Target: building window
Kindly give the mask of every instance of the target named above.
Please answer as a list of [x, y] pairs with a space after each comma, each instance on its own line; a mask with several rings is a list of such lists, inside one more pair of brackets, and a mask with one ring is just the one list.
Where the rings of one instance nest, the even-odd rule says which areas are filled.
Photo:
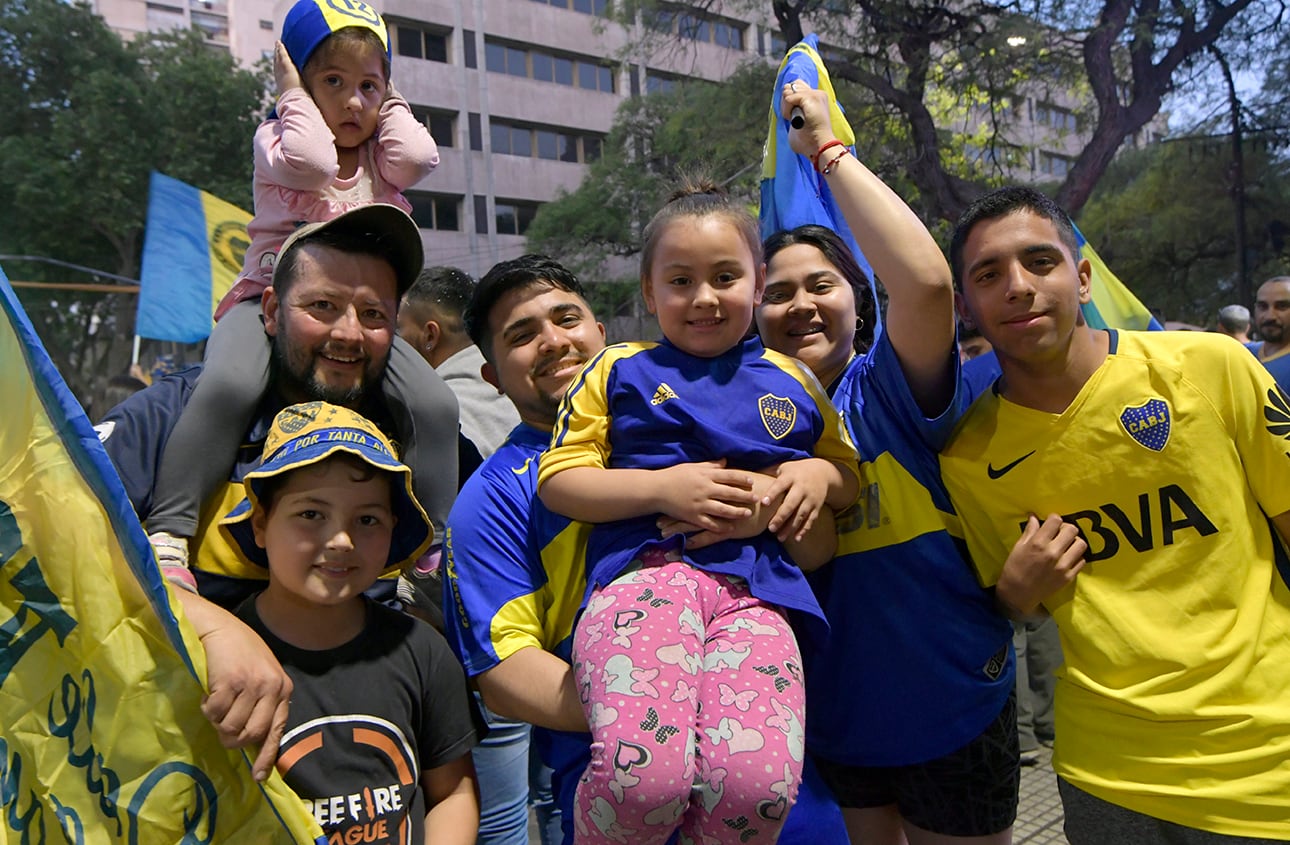
[[680, 78], [672, 75], [651, 70], [646, 70], [645, 90], [646, 94], [663, 93], [668, 93], [674, 91], [680, 82]]
[[535, 158], [572, 163], [590, 163], [600, 157], [602, 143], [600, 136], [574, 132], [554, 127], [537, 127], [495, 119], [490, 121], [490, 137], [493, 153]]
[[968, 143], [964, 145], [964, 157], [970, 162], [986, 167], [1003, 166], [1007, 157], [994, 146], [981, 147], [975, 144]]
[[473, 199], [474, 206], [475, 228], [477, 234], [487, 235], [489, 230], [488, 224], [487, 205], [487, 200], [485, 196], [475, 195]]
[[468, 69], [476, 69], [478, 65], [477, 58], [475, 32], [468, 30], [463, 30], [463, 41], [464, 63]]
[[258, 23], [261, 30], [272, 31], [275, 29], [274, 24], [272, 20], [268, 20], [260, 19]]
[[681, 11], [665, 8], [656, 11], [646, 19], [646, 25], [659, 32], [674, 34], [681, 38], [742, 51], [744, 45], [744, 27], [739, 23], [691, 11]]
[[495, 204], [495, 214], [496, 232], [500, 235], [523, 235], [531, 224], [541, 204], [535, 202], [507, 201], [498, 200]]
[[482, 134], [482, 126], [481, 115], [478, 113], [468, 113], [468, 123], [469, 145], [471, 150], [476, 151], [483, 151]]
[[1049, 126], [1059, 131], [1073, 133], [1078, 131], [1078, 122], [1075, 114], [1069, 110], [1047, 103], [1036, 103], [1034, 110], [1034, 122]]
[[228, 18], [224, 15], [206, 14], [193, 11], [191, 15], [192, 25], [202, 31], [207, 40], [223, 43], [227, 43], [229, 34], [228, 27]]
[[1062, 155], [1041, 151], [1039, 155], [1038, 168], [1041, 173], [1057, 178], [1066, 178], [1073, 164], [1073, 159]]
[[182, 9], [159, 6], [149, 2], [146, 7], [146, 25], [149, 31], [165, 30], [176, 28], [187, 28], [188, 24], [184, 17]]
[[408, 191], [404, 195], [412, 206], [412, 218], [420, 228], [442, 231], [460, 231], [459, 210], [460, 197]]
[[418, 106], [413, 106], [412, 111], [414, 116], [426, 126], [438, 146], [450, 148], [455, 146], [455, 113], [433, 110]]
[[535, 2], [563, 9], [571, 9], [582, 14], [604, 16], [608, 6], [608, 0], [532, 0]]
[[761, 39], [762, 55], [777, 58], [781, 58], [785, 56], [788, 50], [788, 46], [784, 37], [776, 31], [764, 30], [761, 34]]
[[449, 36], [447, 32], [423, 29], [403, 23], [395, 24], [396, 32], [394, 47], [396, 55], [444, 63], [448, 63], [448, 42]]
[[485, 43], [485, 66], [488, 71], [607, 93], [614, 93], [616, 86], [614, 68], [597, 62], [561, 56], [537, 50], [531, 50], [490, 41]]

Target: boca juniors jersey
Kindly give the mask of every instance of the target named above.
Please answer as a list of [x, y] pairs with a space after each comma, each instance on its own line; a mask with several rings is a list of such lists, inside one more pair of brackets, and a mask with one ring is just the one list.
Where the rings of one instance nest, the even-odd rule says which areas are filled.
[[[839, 416], [813, 375], [794, 359], [767, 349], [754, 337], [715, 358], [700, 358], [683, 352], [667, 342], [620, 344], [608, 347], [589, 363], [564, 398], [550, 448], [540, 461], [539, 485], [554, 473], [575, 466], [658, 469], [683, 463], [725, 459], [729, 467], [756, 471], [786, 461], [820, 456], [845, 466], [858, 476], [857, 456]], [[686, 561], [701, 568], [746, 579], [753, 594], [774, 604], [820, 616], [819, 608], [801, 572], [789, 560], [774, 536], [766, 532], [756, 538], [722, 541], [703, 549], [686, 552]], [[654, 515], [593, 526], [588, 548], [588, 588], [610, 583], [646, 545], [660, 541]]]
[[1057, 514], [1079, 527], [1089, 546], [1086, 566], [1071, 585], [1044, 601], [1060, 629], [1066, 662], [1056, 696], [1057, 747], [1053, 765], [1061, 776], [1093, 795], [1148, 815], [1195, 828], [1231, 835], [1283, 838], [1290, 815], [1290, 671], [1290, 562], [1267, 517], [1290, 511], [1290, 404], [1263, 367], [1235, 343], [1207, 334], [1111, 332], [1109, 355], [1063, 414], [1050, 414], [1017, 405], [990, 391], [970, 409], [941, 458], [942, 471], [982, 583], [993, 585], [1028, 516]]

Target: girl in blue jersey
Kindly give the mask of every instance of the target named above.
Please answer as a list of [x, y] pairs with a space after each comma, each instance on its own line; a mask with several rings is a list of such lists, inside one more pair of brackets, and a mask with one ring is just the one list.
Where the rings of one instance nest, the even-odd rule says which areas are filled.
[[[550, 449], [541, 458], [538, 493], [548, 508], [593, 524], [587, 555], [590, 597], [574, 633], [573, 669], [593, 737], [592, 758], [574, 799], [577, 842], [662, 843], [677, 829], [692, 842], [774, 842], [796, 795], [804, 756], [801, 654], [784, 614], [793, 609], [818, 620], [820, 611], [798, 566], [826, 562], [836, 546], [831, 519], [817, 516], [849, 506], [859, 489], [855, 455], [840, 420], [814, 378], [794, 360], [765, 349], [749, 331], [764, 280], [756, 221], [716, 186], [700, 185], [678, 190], [645, 229], [640, 282], [646, 305], [659, 318], [663, 341], [612, 345], [590, 362], [564, 398]], [[664, 538], [657, 524], [660, 515], [681, 521], [695, 533]]]

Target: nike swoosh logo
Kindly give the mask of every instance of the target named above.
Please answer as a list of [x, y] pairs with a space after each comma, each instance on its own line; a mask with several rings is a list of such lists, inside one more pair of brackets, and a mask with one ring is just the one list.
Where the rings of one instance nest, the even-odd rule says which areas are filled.
[[533, 458], [529, 457], [519, 468], [512, 467], [511, 470], [515, 475], [522, 475], [526, 474]]
[[996, 480], [1002, 477], [1026, 459], [1035, 454], [1035, 450], [1032, 451], [997, 469], [990, 464], [987, 465], [987, 473], [990, 479]]

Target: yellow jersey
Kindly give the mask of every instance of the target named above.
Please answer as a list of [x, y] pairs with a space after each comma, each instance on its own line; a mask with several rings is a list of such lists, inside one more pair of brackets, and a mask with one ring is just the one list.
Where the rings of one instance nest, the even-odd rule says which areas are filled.
[[940, 458], [942, 471], [982, 585], [993, 586], [1029, 515], [1062, 514], [1088, 541], [1087, 563], [1073, 583], [1043, 602], [1059, 626], [1066, 662], [1057, 684], [1055, 769], [1062, 778], [1101, 799], [1156, 818], [1225, 835], [1290, 839], [1290, 561], [1268, 518], [1290, 510], [1290, 403], [1263, 366], [1237, 344], [1216, 335], [1174, 332], [1111, 332], [1110, 353], [1063, 414], [1051, 414], [1020, 406], [988, 391], [968, 411]]

